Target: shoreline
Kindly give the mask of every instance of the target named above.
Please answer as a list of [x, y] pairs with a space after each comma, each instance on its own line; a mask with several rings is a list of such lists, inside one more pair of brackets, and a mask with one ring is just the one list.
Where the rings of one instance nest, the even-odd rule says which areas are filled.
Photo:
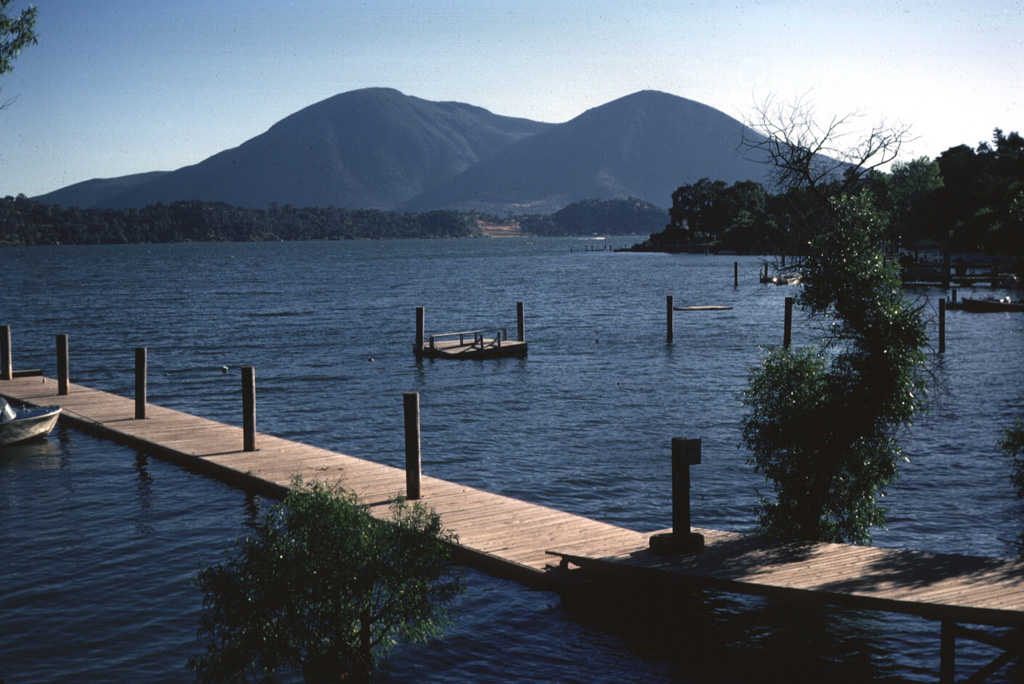
[[530, 234], [522, 230], [520, 224], [515, 221], [508, 224], [500, 224], [487, 222], [478, 220], [477, 225], [481, 233], [485, 237], [498, 238], [521, 237], [528, 237]]

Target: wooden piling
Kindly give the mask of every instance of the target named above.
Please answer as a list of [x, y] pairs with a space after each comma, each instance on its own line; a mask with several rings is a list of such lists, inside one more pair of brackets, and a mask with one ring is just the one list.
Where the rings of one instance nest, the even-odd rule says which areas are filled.
[[956, 624], [953, 620], [941, 620], [940, 645], [940, 676], [939, 681], [943, 684], [952, 684], [955, 680], [955, 632]]
[[9, 380], [13, 379], [11, 341], [11, 329], [9, 325], [0, 326], [0, 380]]
[[785, 297], [785, 313], [783, 346], [787, 348], [791, 346], [792, 317], [793, 301], [793, 297]]
[[956, 302], [957, 300], [957, 290], [958, 289], [954, 288], [951, 291], [951, 302]]
[[667, 302], [667, 343], [673, 343], [673, 295], [667, 295], [666, 304]]
[[672, 452], [672, 477], [673, 533], [685, 535], [690, 533], [691, 524], [690, 495], [690, 476], [689, 469], [691, 465], [699, 464], [701, 459], [701, 440], [674, 437], [671, 444]]
[[738, 262], [734, 262], [734, 287], [738, 287]]
[[939, 345], [938, 347], [939, 353], [944, 353], [945, 349], [945, 326], [946, 304], [946, 298], [939, 298], [939, 321], [938, 325]]
[[690, 512], [690, 466], [699, 464], [701, 460], [701, 439], [676, 438], [672, 438], [672, 532], [652, 535], [649, 540], [650, 548], [659, 553], [692, 552], [698, 551], [704, 547], [704, 538], [702, 534], [692, 532]]
[[68, 334], [56, 334], [58, 377], [58, 395], [64, 396], [69, 394], [69, 365]]
[[943, 248], [943, 280], [942, 287], [947, 290], [950, 286], [951, 278], [951, 273], [950, 254], [948, 248]]
[[425, 329], [425, 308], [421, 306], [416, 308], [416, 326], [415, 353], [421, 356], [423, 348]]
[[243, 451], [249, 452], [256, 451], [255, 406], [255, 370], [253, 366], [246, 366], [241, 368], [242, 382], [243, 429]]
[[147, 353], [147, 347], [137, 347], [135, 350], [135, 419], [140, 420], [146, 418], [147, 393], [147, 374], [148, 370]]
[[405, 444], [406, 498], [410, 500], [415, 500], [421, 498], [421, 438], [419, 396], [418, 392], [405, 392], [403, 396]]
[[517, 332], [519, 341], [524, 342], [525, 340], [525, 331], [524, 308], [523, 302], [517, 302]]

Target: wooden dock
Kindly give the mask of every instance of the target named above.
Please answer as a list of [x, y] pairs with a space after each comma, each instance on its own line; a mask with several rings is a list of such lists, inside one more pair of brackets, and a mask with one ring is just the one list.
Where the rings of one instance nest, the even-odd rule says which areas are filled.
[[522, 302], [517, 302], [517, 340], [509, 340], [507, 330], [473, 330], [457, 332], [425, 334], [425, 307], [416, 307], [416, 335], [413, 349], [417, 358], [476, 359], [526, 356], [528, 352], [528, 345], [525, 339], [524, 307]]
[[[420, 500], [440, 514], [444, 527], [459, 536], [456, 551], [460, 562], [540, 588], [559, 589], [580, 573], [597, 572], [632, 578], [662, 578], [682, 585], [916, 615], [940, 622], [941, 681], [953, 681], [956, 638], [969, 638], [1000, 646], [1004, 651], [976, 677], [997, 670], [1021, 653], [1024, 630], [1024, 561], [835, 544], [782, 542], [750, 535], [697, 528], [707, 541], [703, 550], [689, 554], [657, 554], [649, 549], [651, 533], [643, 533], [423, 475]], [[12, 379], [0, 381], [0, 395], [15, 403], [62, 406], [61, 420], [90, 433], [109, 438], [245, 488], [276, 498], [283, 497], [294, 475], [336, 483], [352, 491], [380, 518], [388, 517], [388, 500], [406, 493], [406, 471], [261, 433], [248, 445], [243, 429], [150, 404], [139, 419], [137, 401], [67, 382], [67, 394], [59, 393], [63, 383], [49, 378], [16, 374]], [[999, 637], [965, 628], [963, 624], [1017, 628], [1012, 638]]]
[[528, 351], [527, 341], [508, 340], [507, 333], [503, 336], [502, 331], [494, 331], [493, 336], [488, 337], [485, 330], [470, 331], [430, 335], [427, 341], [419, 348], [417, 356], [429, 358], [474, 359], [526, 356]]

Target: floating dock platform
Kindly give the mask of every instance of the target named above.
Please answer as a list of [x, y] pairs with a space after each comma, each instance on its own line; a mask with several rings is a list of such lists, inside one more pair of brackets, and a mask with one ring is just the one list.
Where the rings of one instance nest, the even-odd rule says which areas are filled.
[[506, 357], [523, 357], [527, 355], [528, 347], [525, 337], [523, 302], [517, 302], [517, 340], [509, 340], [507, 329], [485, 330], [472, 330], [460, 332], [425, 334], [425, 307], [416, 307], [416, 338], [413, 349], [417, 358], [480, 359]]

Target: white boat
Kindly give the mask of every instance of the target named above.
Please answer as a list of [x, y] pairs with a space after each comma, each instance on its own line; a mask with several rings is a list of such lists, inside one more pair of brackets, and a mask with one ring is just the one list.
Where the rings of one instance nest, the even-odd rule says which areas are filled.
[[4, 399], [0, 397], [0, 446], [4, 446], [44, 437], [50, 433], [57, 421], [61, 411], [60, 407], [46, 407], [24, 408], [20, 409], [16, 412]]

